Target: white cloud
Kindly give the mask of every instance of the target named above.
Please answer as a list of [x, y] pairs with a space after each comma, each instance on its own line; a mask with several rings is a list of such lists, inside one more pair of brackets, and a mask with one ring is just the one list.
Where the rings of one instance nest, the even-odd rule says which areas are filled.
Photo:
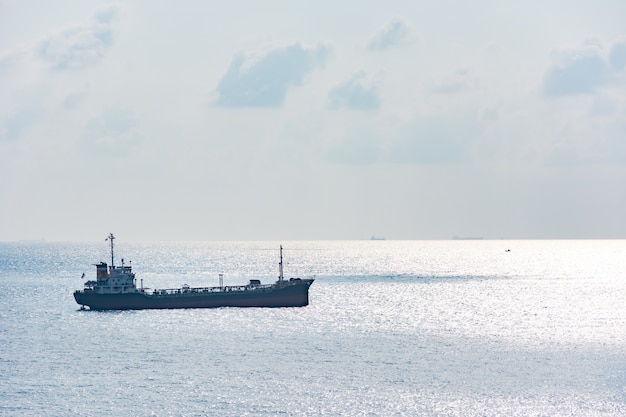
[[459, 165], [471, 163], [472, 150], [482, 133], [480, 124], [475, 118], [458, 116], [452, 118], [439, 116], [415, 116], [412, 120], [386, 128], [381, 128], [380, 122], [375, 119], [363, 115], [353, 120], [357, 127], [340, 133], [327, 142], [326, 156], [330, 162], [348, 165], [369, 165], [373, 164], [430, 166], [439, 165]]
[[373, 164], [379, 162], [384, 155], [382, 145], [382, 141], [378, 133], [368, 129], [369, 126], [363, 126], [340, 140], [336, 140], [331, 143], [327, 152], [327, 156], [328, 160], [334, 163], [342, 165], [364, 165]]
[[394, 46], [411, 44], [417, 41], [417, 36], [407, 20], [399, 16], [395, 16], [388, 21], [385, 25], [380, 28], [372, 35], [367, 43], [367, 49], [372, 50], [383, 50]]
[[626, 166], [626, 141], [624, 137], [624, 132], [626, 132], [626, 120], [622, 119], [613, 121], [604, 126], [603, 127], [602, 138], [596, 145], [601, 156], [600, 161], [602, 162], [619, 165]]
[[545, 76], [543, 84], [543, 93], [547, 96], [557, 96], [575, 94], [587, 94], [593, 92], [607, 81], [607, 66], [604, 59], [601, 46], [598, 41], [587, 41], [575, 48], [554, 51], [552, 55], [553, 64]]
[[112, 45], [114, 24], [121, 11], [120, 5], [110, 4], [97, 9], [93, 14], [91, 23], [68, 28], [50, 35], [39, 44], [36, 54], [54, 68], [61, 69], [77, 69], [86, 67], [96, 64], [101, 60]]
[[15, 67], [17, 63], [23, 56], [23, 51], [18, 48], [10, 51], [5, 51], [0, 57], [0, 74], [8, 73], [10, 69]]
[[618, 87], [623, 84], [624, 75], [623, 71], [626, 67], [626, 40], [622, 38], [616, 41], [609, 47], [607, 53], [601, 41], [592, 38], [587, 40], [575, 47], [556, 49], [552, 52], [552, 65], [544, 76], [542, 88], [543, 95], [550, 97], [573, 95], [597, 94], [605, 86]]
[[407, 164], [452, 164], [466, 162], [469, 156], [469, 151], [476, 136], [476, 124], [473, 120], [453, 119], [437, 117], [419, 117], [404, 128], [402, 132], [390, 144], [389, 157], [392, 162]]
[[14, 140], [20, 137], [23, 131], [28, 128], [39, 118], [40, 112], [24, 109], [0, 121], [0, 140]]
[[431, 89], [433, 92], [445, 94], [452, 94], [459, 93], [473, 87], [478, 84], [478, 80], [472, 76], [469, 70], [465, 69], [459, 69], [449, 74], [448, 74], [433, 82], [432, 81]]
[[130, 110], [121, 108], [116, 106], [112, 106], [104, 110], [100, 116], [89, 120], [84, 130], [81, 143], [87, 152], [104, 156], [117, 156], [129, 153], [142, 143], [143, 137], [137, 127], [138, 123]]
[[18, 140], [27, 131], [36, 124], [46, 118], [45, 107], [43, 103], [43, 99], [47, 94], [48, 88], [44, 85], [34, 84], [11, 92], [10, 101], [2, 113], [0, 111], [0, 140]]
[[353, 109], [366, 110], [379, 109], [381, 100], [378, 86], [374, 83], [366, 79], [366, 73], [362, 71], [353, 76], [345, 82], [340, 84], [331, 90], [328, 95], [329, 104], [331, 108], [336, 109], [345, 107]]
[[301, 85], [305, 76], [312, 71], [325, 63], [331, 51], [331, 46], [325, 43], [321, 43], [314, 47], [306, 46], [299, 42], [284, 45], [272, 46], [266, 49], [252, 53], [240, 53], [234, 56], [229, 68], [219, 82], [217, 89], [218, 96], [216, 104], [227, 107], [276, 107], [283, 103], [288, 87]]
[[[623, 189], [626, 100], [626, 43], [619, 15], [623, 7], [572, 9], [557, 19], [540, 19], [528, 8], [494, 8], [482, 3], [453, 14], [444, 4], [365, 4], [356, 11], [345, 4], [312, 3], [306, 7], [272, 10], [257, 2], [223, 5], [217, 13], [204, 2], [191, 2], [180, 8], [141, 0], [129, 6], [112, 5], [96, 10], [92, 3], [69, 0], [62, 2], [14, 3], [0, 12], [0, 177], [5, 202], [31, 199], [28, 207], [45, 207], [52, 178], [59, 184], [58, 209], [50, 213], [70, 213], [78, 199], [74, 190], [88, 190], [98, 185], [119, 189], [134, 181], [137, 205], [120, 211], [119, 219], [152, 216], [139, 238], [282, 238], [283, 230], [295, 237], [354, 237], [370, 228], [365, 219], [349, 234], [335, 213], [358, 213], [364, 200], [354, 200], [354, 186], [381, 203], [401, 199], [404, 215], [395, 217], [399, 228], [375, 232], [392, 236], [421, 237], [423, 201], [437, 201], [443, 189], [448, 196], [501, 179], [502, 189], [483, 193], [484, 201], [475, 200], [478, 223], [501, 215], [503, 226], [512, 216], [494, 211], [492, 203], [503, 193], [515, 199], [520, 183], [539, 190], [554, 172], [567, 184], [589, 178], [587, 185], [571, 193], [587, 200], [586, 191], [604, 190], [597, 203], [621, 213], [626, 203], [611, 196]], [[0, 227], [6, 238], [21, 238], [29, 227], [48, 238], [74, 238], [79, 231], [54, 233], [48, 217], [25, 214], [5, 203], [5, 221]], [[283, 200], [271, 190], [277, 179], [289, 181], [287, 191], [298, 202], [288, 228], [269, 227]], [[187, 210], [195, 211], [157, 236], [148, 225]], [[162, 187], [178, 190], [166, 205], [151, 204]], [[624, 236], [622, 215], [607, 219], [605, 229]], [[104, 213], [96, 205], [85, 213], [85, 224]], [[509, 237], [532, 226], [520, 219], [518, 229], [504, 228]], [[341, 202], [328, 212], [323, 202], [336, 195]], [[111, 178], [111, 171], [87, 168], [113, 164], [117, 178]], [[378, 211], [388, 203], [371, 210], [372, 218], [386, 222]], [[336, 181], [336, 173], [350, 173], [350, 182]], [[411, 193], [406, 191], [419, 181], [427, 188]], [[578, 42], [590, 34], [607, 41]], [[447, 224], [447, 219], [438, 217], [426, 223]], [[536, 237], [550, 237], [538, 224]], [[272, 39], [288, 41], [257, 48]], [[318, 40], [332, 41], [333, 60], [329, 59], [330, 46]], [[576, 210], [582, 218], [598, 214]], [[309, 215], [301, 197], [312, 203]], [[418, 29], [429, 40], [420, 44]], [[215, 95], [209, 107], [207, 88]], [[557, 48], [564, 39], [575, 44]], [[526, 203], [539, 208], [537, 199]], [[58, 164], [69, 158], [77, 163]], [[585, 235], [594, 236], [591, 225]]]
[[85, 91], [80, 91], [78, 92], [70, 93], [64, 98], [62, 102], [62, 106], [66, 109], [73, 109], [77, 108], [80, 104], [84, 102], [88, 96], [88, 93]]
[[626, 67], [626, 39], [623, 39], [613, 44], [609, 56], [609, 60], [613, 68], [617, 70], [624, 70]]

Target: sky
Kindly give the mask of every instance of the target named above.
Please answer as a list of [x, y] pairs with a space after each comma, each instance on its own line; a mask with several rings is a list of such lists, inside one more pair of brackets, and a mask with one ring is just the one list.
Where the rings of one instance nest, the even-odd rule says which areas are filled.
[[0, 0], [0, 240], [98, 241], [112, 232], [124, 240], [290, 240], [323, 239], [449, 239], [455, 236], [497, 239], [561, 239], [626, 238], [626, 8], [624, 0], [586, 1], [349, 1], [152, 1]]

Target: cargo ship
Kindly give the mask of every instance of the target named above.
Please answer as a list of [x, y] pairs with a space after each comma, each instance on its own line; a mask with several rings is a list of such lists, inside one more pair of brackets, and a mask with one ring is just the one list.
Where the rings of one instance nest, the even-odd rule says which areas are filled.
[[111, 266], [104, 262], [96, 263], [96, 280], [90, 280], [85, 283], [83, 290], [76, 290], [73, 296], [82, 309], [104, 310], [176, 309], [191, 308], [242, 307], [301, 307], [309, 305], [309, 287], [315, 282], [313, 278], [295, 278], [285, 279], [283, 275], [283, 265], [282, 244], [280, 248], [279, 277], [273, 284], [263, 284], [257, 279], [251, 279], [247, 285], [231, 286], [224, 286], [220, 274], [220, 285], [216, 287], [207, 287], [193, 288], [187, 285], [174, 289], [145, 289], [142, 282], [139, 288], [132, 267], [121, 262], [121, 266], [115, 266], [114, 249], [114, 237], [112, 233], [106, 238], [110, 242], [111, 252]]

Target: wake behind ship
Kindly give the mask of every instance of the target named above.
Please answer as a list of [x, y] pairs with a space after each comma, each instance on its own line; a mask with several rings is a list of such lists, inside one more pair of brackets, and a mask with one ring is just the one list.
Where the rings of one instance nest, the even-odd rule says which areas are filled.
[[283, 268], [282, 245], [280, 249], [279, 278], [274, 284], [261, 284], [260, 280], [252, 279], [247, 285], [192, 288], [186, 285], [176, 289], [158, 289], [152, 290], [136, 287], [136, 279], [131, 267], [124, 265], [123, 259], [121, 266], [114, 266], [114, 237], [112, 233], [108, 237], [111, 247], [111, 266], [104, 262], [96, 264], [96, 281], [86, 281], [84, 289], [73, 292], [76, 302], [83, 308], [88, 307], [93, 310], [128, 310], [151, 309], [207, 308], [226, 307], [301, 307], [309, 304], [309, 288], [315, 279], [292, 278], [285, 280], [283, 276]]

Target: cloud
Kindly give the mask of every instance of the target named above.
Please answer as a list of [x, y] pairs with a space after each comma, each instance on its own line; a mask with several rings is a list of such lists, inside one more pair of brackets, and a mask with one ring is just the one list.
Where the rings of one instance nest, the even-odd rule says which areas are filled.
[[334, 163], [349, 165], [367, 165], [377, 163], [384, 155], [381, 139], [377, 133], [366, 127], [361, 127], [339, 140], [334, 140], [327, 152], [328, 160]]
[[21, 138], [23, 134], [45, 118], [45, 110], [43, 102], [43, 98], [47, 95], [47, 86], [39, 84], [35, 84], [22, 88], [12, 92], [10, 96], [10, 109], [6, 113], [0, 112], [0, 140], [17, 140]]
[[392, 162], [408, 164], [450, 164], [461, 163], [468, 160], [471, 142], [477, 137], [478, 128], [476, 122], [470, 119], [456, 118], [452, 120], [434, 117], [417, 118], [412, 124], [406, 126], [405, 131], [399, 134], [389, 145], [389, 157]]
[[553, 52], [553, 64], [544, 78], [543, 87], [543, 93], [547, 96], [557, 96], [577, 94], [587, 94], [592, 93], [607, 81], [607, 66], [603, 57], [601, 45], [596, 41], [592, 40], [585, 42], [576, 48], [566, 50], [562, 50]]
[[614, 43], [611, 49], [609, 56], [609, 61], [614, 69], [620, 71], [626, 68], [626, 39], [622, 39], [621, 41]]
[[466, 90], [474, 86], [478, 83], [477, 79], [473, 78], [468, 69], [460, 69], [447, 75], [432, 83], [431, 90], [437, 93], [446, 94], [455, 94]]
[[418, 39], [408, 22], [403, 17], [395, 16], [389, 20], [386, 24], [377, 30], [369, 39], [366, 46], [370, 50], [382, 50], [399, 45], [405, 45], [413, 43]]
[[333, 163], [351, 165], [389, 164], [394, 165], [450, 165], [467, 163], [471, 161], [473, 147], [483, 131], [480, 124], [473, 116], [447, 117], [423, 116], [388, 130], [378, 128], [376, 123], [370, 118], [362, 120], [356, 129], [338, 135], [328, 142], [326, 153], [328, 160]]
[[122, 9], [116, 4], [110, 4], [97, 9], [92, 16], [91, 23], [68, 28], [50, 35], [40, 43], [37, 49], [37, 55], [52, 67], [58, 69], [78, 69], [91, 66], [99, 62], [104, 56], [113, 43], [113, 31], [115, 22]]
[[602, 138], [597, 145], [602, 161], [608, 163], [626, 166], [626, 140], [624, 140], [624, 133], [626, 130], [626, 120], [622, 119], [618, 120], [615, 120], [603, 127], [603, 134]]
[[380, 106], [380, 100], [378, 87], [370, 83], [367, 86], [365, 78], [367, 76], [363, 70], [353, 76], [347, 81], [337, 86], [330, 91], [328, 95], [329, 104], [331, 108], [336, 109], [345, 107], [353, 109], [364, 110], [378, 109]]
[[216, 104], [227, 107], [276, 107], [283, 103], [288, 87], [300, 85], [307, 74], [324, 64], [330, 54], [331, 48], [329, 44], [321, 43], [315, 47], [309, 47], [297, 42], [275, 46], [253, 53], [240, 53], [234, 56], [226, 73], [219, 82], [217, 89], [219, 95]]
[[0, 56], [0, 75], [2, 75], [9, 72], [9, 70], [15, 67], [17, 62], [20, 60], [20, 56], [23, 56], [23, 54], [18, 47], [15, 49], [7, 52], [3, 52]]
[[85, 91], [78, 92], [72, 93], [66, 96], [62, 103], [63, 107], [68, 110], [77, 108], [88, 96], [88, 93]]
[[100, 117], [91, 119], [86, 126], [82, 138], [82, 145], [89, 153], [96, 153], [100, 155], [117, 156], [127, 153], [142, 143], [143, 137], [137, 128], [138, 123], [133, 116], [131, 111], [117, 107], [109, 107], [103, 111]]
[[40, 112], [36, 110], [23, 109], [4, 120], [0, 120], [0, 140], [5, 140], [9, 141], [18, 139], [21, 135], [23, 131], [31, 127], [40, 117]]

